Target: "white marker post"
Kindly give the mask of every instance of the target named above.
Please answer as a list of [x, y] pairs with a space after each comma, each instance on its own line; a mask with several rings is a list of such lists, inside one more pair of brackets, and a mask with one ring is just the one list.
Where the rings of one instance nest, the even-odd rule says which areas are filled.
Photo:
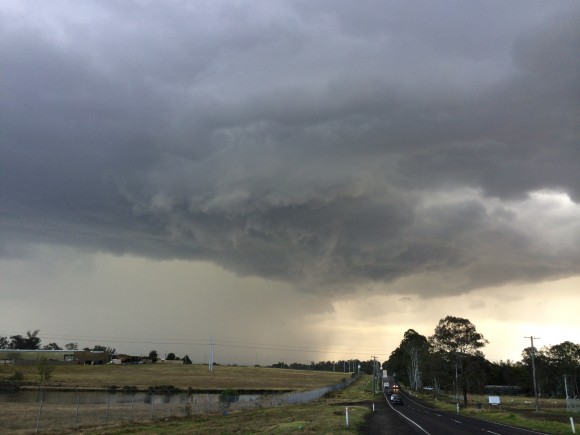
[[345, 415], [346, 421], [346, 427], [349, 427], [349, 422], [348, 407], [346, 407]]
[[570, 420], [572, 433], [576, 433], [575, 431], [575, 427], [573, 417], [570, 417]]
[[375, 412], [375, 405], [373, 401], [372, 408], [373, 412]]

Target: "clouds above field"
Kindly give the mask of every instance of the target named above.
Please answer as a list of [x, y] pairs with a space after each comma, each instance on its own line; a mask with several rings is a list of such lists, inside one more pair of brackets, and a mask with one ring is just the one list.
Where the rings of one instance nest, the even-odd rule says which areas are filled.
[[238, 274], [286, 282], [306, 292], [346, 292], [373, 282], [393, 284], [398, 291], [433, 296], [516, 282], [537, 282], [580, 274], [580, 126], [579, 9], [577, 2], [410, 3], [406, 2], [164, 2], [44, 2], [9, 1], [0, 6], [0, 51], [2, 97], [0, 101], [0, 254], [6, 259], [25, 256], [30, 245], [66, 245], [88, 252], [211, 262]]

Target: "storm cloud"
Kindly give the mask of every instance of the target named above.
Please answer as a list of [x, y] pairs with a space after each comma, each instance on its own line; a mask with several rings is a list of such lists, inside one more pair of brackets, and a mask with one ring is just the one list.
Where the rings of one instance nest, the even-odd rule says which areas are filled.
[[409, 294], [453, 294], [487, 286], [561, 278], [580, 274], [580, 9], [577, 2], [321, 2], [85, 2], [81, 3], [9, 1], [0, 6], [0, 198], [0, 255], [7, 258], [26, 255], [26, 246], [45, 244], [159, 259], [179, 258], [212, 262], [240, 275], [285, 281], [307, 292], [345, 292], [370, 282], [407, 282]]

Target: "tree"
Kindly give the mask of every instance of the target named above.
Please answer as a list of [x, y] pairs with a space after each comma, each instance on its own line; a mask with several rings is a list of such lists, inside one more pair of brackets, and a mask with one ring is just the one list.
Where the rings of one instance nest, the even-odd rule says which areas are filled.
[[414, 329], [410, 329], [405, 332], [404, 337], [399, 346], [396, 350], [392, 352], [387, 363], [391, 374], [396, 374], [399, 380], [407, 379], [409, 383], [409, 388], [416, 390], [422, 387], [423, 383], [423, 366], [429, 355], [429, 344], [426, 337], [418, 333]]
[[54, 343], [49, 343], [49, 344], [42, 347], [43, 350], [62, 350], [62, 348], [57, 345], [59, 344], [52, 342]]
[[10, 343], [7, 337], [4, 336], [0, 336], [0, 349], [9, 349], [10, 347]]
[[176, 356], [175, 354], [171, 352], [172, 353], [167, 354], [166, 359], [167, 360], [176, 360]]
[[557, 394], [562, 397], [565, 397], [567, 389], [568, 396], [573, 397], [577, 395], [578, 391], [578, 377], [580, 366], [580, 345], [566, 341], [559, 344], [542, 348], [538, 356], [539, 362], [538, 366], [542, 363], [542, 358], [547, 369], [542, 375], [542, 379], [547, 378], [547, 384], [543, 390], [548, 393]]
[[455, 363], [455, 369], [461, 376], [461, 388], [463, 392], [464, 404], [467, 404], [467, 393], [468, 383], [466, 367], [469, 360], [468, 356], [483, 356], [479, 349], [485, 346], [488, 342], [481, 333], [478, 333], [475, 326], [467, 319], [452, 316], [448, 316], [438, 322], [434, 335], [430, 337], [431, 343], [436, 350], [442, 351], [449, 355], [451, 361]]
[[433, 388], [433, 394], [438, 395], [443, 385], [449, 385], [453, 383], [451, 375], [450, 377], [448, 355], [442, 351], [431, 349], [424, 364], [425, 377]]
[[158, 357], [158, 352], [155, 350], [151, 350], [149, 353], [149, 359], [151, 359], [152, 363], [156, 363], [159, 358]]
[[528, 391], [527, 380], [527, 372], [526, 368], [522, 362], [514, 362], [509, 360], [505, 361], [500, 360], [499, 363], [490, 363], [490, 370], [488, 382], [493, 385], [519, 386], [523, 391]]
[[407, 358], [407, 372], [410, 388], [417, 390], [422, 387], [422, 364], [429, 351], [429, 345], [426, 337], [418, 333], [414, 329], [410, 329], [405, 332], [403, 342], [401, 343]]
[[35, 330], [34, 332], [28, 331], [26, 337], [19, 335], [11, 336], [10, 349], [28, 350], [33, 350], [40, 349], [41, 340], [38, 336], [39, 330]]
[[65, 349], [68, 350], [77, 350], [78, 348], [78, 343], [68, 343], [66, 344], [65, 345]]
[[41, 358], [37, 366], [38, 371], [40, 380], [40, 382], [42, 382], [51, 378], [52, 373], [54, 370], [54, 366], [49, 366], [48, 362], [46, 358]]

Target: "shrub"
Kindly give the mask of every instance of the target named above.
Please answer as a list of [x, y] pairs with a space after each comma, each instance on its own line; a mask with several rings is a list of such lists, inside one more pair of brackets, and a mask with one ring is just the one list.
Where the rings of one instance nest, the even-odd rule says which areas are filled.
[[42, 382], [50, 379], [54, 370], [54, 366], [49, 366], [48, 362], [46, 358], [41, 358], [37, 366], [40, 380], [40, 382]]
[[231, 389], [228, 389], [224, 390], [220, 393], [219, 398], [220, 402], [227, 404], [234, 403], [238, 401], [239, 399], [239, 392], [236, 390]]
[[16, 371], [13, 375], [8, 378], [9, 381], [12, 381], [19, 382], [24, 380], [24, 375], [22, 372], [18, 371]]

